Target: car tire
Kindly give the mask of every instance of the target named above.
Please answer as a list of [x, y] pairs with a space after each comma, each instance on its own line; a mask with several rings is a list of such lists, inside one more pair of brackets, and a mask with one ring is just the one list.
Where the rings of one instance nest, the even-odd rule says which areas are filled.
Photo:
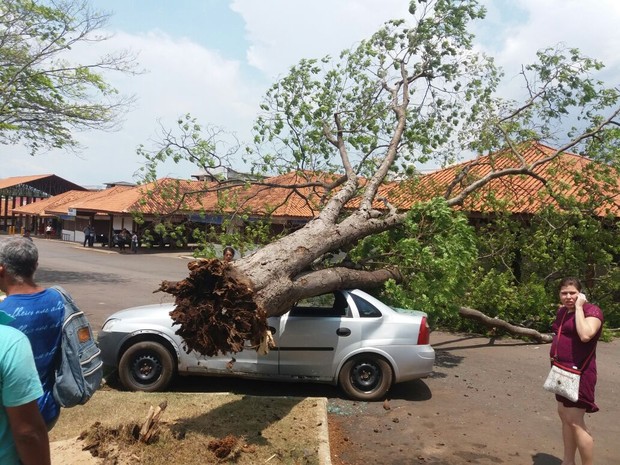
[[137, 391], [152, 392], [165, 390], [171, 382], [176, 372], [174, 357], [166, 347], [160, 343], [152, 341], [143, 341], [130, 346], [121, 357], [118, 369], [118, 375], [123, 386], [130, 391]]
[[357, 400], [370, 401], [379, 400], [383, 398], [392, 385], [393, 381], [393, 372], [389, 363], [383, 358], [374, 354], [361, 354], [353, 357], [344, 364], [339, 374], [339, 384], [342, 390], [351, 398]]

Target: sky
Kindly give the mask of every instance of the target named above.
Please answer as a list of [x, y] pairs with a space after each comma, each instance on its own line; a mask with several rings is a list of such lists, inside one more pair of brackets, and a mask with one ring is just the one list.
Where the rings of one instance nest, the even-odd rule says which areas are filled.
[[[91, 0], [93, 7], [113, 14], [104, 30], [112, 36], [104, 42], [74, 51], [86, 61], [107, 51], [126, 49], [136, 54], [142, 74], [132, 76], [113, 74], [105, 76], [122, 94], [136, 96], [135, 104], [124, 116], [120, 128], [113, 132], [89, 131], [76, 135], [83, 148], [78, 154], [57, 150], [31, 156], [19, 145], [0, 145], [1, 177], [54, 174], [82, 186], [99, 187], [118, 181], [136, 182], [135, 174], [144, 161], [135, 153], [138, 145], [153, 148], [161, 127], [172, 128], [178, 117], [190, 112], [200, 123], [213, 125], [233, 134], [241, 141], [247, 141], [263, 95], [270, 85], [301, 59], [335, 55], [372, 34], [388, 19], [408, 17], [408, 0], [131, 0]], [[507, 90], [517, 79], [521, 65], [533, 62], [537, 50], [560, 44], [579, 48], [584, 53], [605, 63], [606, 67], [601, 76], [609, 85], [620, 86], [620, 1], [613, 0], [480, 0], [487, 7], [487, 18], [473, 24], [471, 29], [476, 35], [476, 48], [492, 56], [505, 72]], [[158, 175], [187, 178], [199, 170], [191, 166], [166, 164]]]

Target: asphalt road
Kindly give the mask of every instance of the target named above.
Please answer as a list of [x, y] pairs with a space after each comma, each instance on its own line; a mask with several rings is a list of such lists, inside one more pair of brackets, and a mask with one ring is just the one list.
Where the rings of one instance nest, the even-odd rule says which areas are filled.
[[171, 251], [166, 248], [161, 251], [141, 249], [138, 254], [127, 253], [119, 253], [118, 249], [109, 250], [98, 245], [92, 248], [84, 247], [78, 243], [37, 238], [33, 239], [39, 250], [39, 266], [34, 278], [38, 284], [46, 287], [55, 284], [61, 285], [71, 294], [78, 305], [87, 315], [95, 332], [99, 329], [109, 315], [124, 308], [162, 302], [171, 302], [175, 299], [171, 295], [161, 292], [153, 293], [163, 280], [175, 281], [185, 278], [188, 274], [187, 264], [190, 260], [189, 255], [179, 251]]

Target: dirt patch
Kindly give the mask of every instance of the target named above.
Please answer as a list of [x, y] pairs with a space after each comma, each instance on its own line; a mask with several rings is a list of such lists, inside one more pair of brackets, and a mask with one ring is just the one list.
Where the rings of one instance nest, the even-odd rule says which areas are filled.
[[[257, 463], [313, 465], [320, 463], [318, 438], [323, 427], [321, 413], [326, 407], [323, 399], [282, 397], [278, 398], [246, 396], [227, 394], [149, 393], [132, 393], [104, 390], [97, 393], [86, 405], [64, 410], [59, 421], [50, 434], [53, 465], [99, 464], [112, 465], [147, 464], [151, 465], [233, 463], [240, 465], [253, 465]], [[148, 444], [138, 441], [139, 430], [151, 406], [166, 402], [168, 406], [162, 417], [159, 429]]]
[[[177, 455], [163, 454], [159, 451], [152, 453], [146, 450], [151, 446], [156, 449], [167, 448], [187, 448], [186, 440], [186, 430], [174, 424], [165, 424], [158, 428], [157, 432], [146, 441], [142, 442], [140, 438], [141, 425], [133, 422], [114, 427], [109, 427], [96, 422], [81, 434], [73, 444], [81, 446], [81, 450], [89, 452], [92, 457], [102, 459], [105, 464], [114, 465], [141, 463], [158, 463], [159, 457], [164, 455], [167, 459], [178, 460]], [[212, 439], [206, 443], [206, 450], [212, 453], [213, 457], [209, 457], [209, 453], [202, 450], [202, 460], [208, 463], [220, 462], [226, 460], [238, 463], [243, 462], [242, 455], [253, 458], [257, 451], [256, 445], [247, 444], [244, 438], [230, 434], [220, 439]], [[143, 461], [148, 456], [148, 462]]]

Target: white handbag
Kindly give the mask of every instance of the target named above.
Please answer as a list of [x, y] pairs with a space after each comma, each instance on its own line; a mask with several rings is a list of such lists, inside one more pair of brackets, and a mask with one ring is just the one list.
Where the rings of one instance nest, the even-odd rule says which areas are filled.
[[579, 395], [579, 387], [581, 374], [580, 370], [573, 369], [562, 366], [553, 360], [553, 364], [545, 382], [543, 388], [548, 391], [561, 396], [573, 402], [577, 402]]

